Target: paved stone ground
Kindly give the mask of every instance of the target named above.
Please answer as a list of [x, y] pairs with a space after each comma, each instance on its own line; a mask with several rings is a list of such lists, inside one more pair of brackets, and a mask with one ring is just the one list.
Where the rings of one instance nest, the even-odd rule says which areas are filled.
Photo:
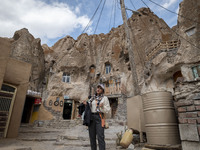
[[[80, 124], [76, 124], [66, 128], [62, 128], [58, 129], [49, 127], [33, 127], [26, 125], [21, 125], [20, 130], [18, 138], [14, 139], [0, 139], [0, 150], [90, 150], [89, 136], [88, 133], [87, 127]], [[124, 150], [121, 146], [116, 147], [116, 145], [117, 133], [125, 130], [124, 127], [116, 124], [112, 124], [108, 129], [105, 130], [106, 150], [115, 150], [119, 149]], [[134, 149], [134, 145], [130, 145], [129, 150], [141, 150], [142, 148], [141, 146]]]

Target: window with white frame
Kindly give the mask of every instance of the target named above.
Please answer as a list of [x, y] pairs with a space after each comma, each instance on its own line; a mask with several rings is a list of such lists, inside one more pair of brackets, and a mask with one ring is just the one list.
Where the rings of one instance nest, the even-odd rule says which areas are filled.
[[66, 83], [70, 83], [71, 81], [71, 79], [70, 74], [68, 74], [64, 72], [63, 74], [62, 81]]
[[107, 75], [108, 74], [111, 72], [111, 65], [110, 64], [106, 64], [105, 67], [106, 71], [105, 69]]
[[196, 28], [194, 27], [191, 28], [185, 31], [188, 36], [191, 36], [196, 33]]
[[196, 79], [200, 77], [200, 65], [192, 67], [192, 71], [193, 73], [194, 79]]
[[59, 101], [59, 97], [56, 97], [56, 101], [60, 102]]

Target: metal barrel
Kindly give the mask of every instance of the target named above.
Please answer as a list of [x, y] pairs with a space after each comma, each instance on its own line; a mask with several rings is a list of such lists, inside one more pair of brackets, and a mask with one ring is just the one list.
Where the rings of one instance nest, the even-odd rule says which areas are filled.
[[162, 91], [155, 91], [157, 92], [153, 92], [147, 93], [142, 95], [143, 103], [143, 107], [145, 122], [145, 126], [147, 137], [147, 143], [149, 144], [162, 145], [173, 145], [180, 144], [180, 139], [178, 127], [173, 104], [173, 100], [172, 95], [170, 92]]

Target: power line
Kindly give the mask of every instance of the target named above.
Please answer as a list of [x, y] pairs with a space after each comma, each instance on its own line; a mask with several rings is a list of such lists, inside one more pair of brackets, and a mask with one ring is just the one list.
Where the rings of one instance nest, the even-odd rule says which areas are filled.
[[111, 30], [110, 29], [112, 18], [113, 12], [115, 0], [113, 0], [113, 2], [111, 14], [109, 24], [109, 29], [107, 30]]
[[[143, 64], [144, 66], [145, 63], [143, 59], [141, 58], [140, 54], [137, 49], [136, 47], [136, 51], [139, 57]], [[129, 24], [130, 26], [131, 24], [130, 19], [127, 20], [127, 21]], [[127, 17], [128, 19], [129, 17], [127, 11], [125, 9]], [[129, 29], [132, 31], [133, 34], [132, 28]], [[133, 36], [132, 38], [134, 38]]]
[[[200, 49], [200, 48], [195, 45], [191, 42], [186, 39], [174, 30], [171, 28], [171, 32], [172, 31], [177, 35], [183, 39], [194, 47], [198, 49]], [[151, 0], [148, 0], [160, 6], [165, 9], [166, 8], [156, 3]], [[147, 4], [145, 5], [149, 8]], [[166, 23], [165, 25], [168, 27]], [[171, 10], [170, 12], [172, 12]], [[175, 13], [175, 12], [174, 11], [174, 13]], [[177, 14], [177, 13], [176, 12], [176, 14]], [[180, 16], [180, 15], [179, 14], [179, 16]]]
[[[102, 0], [101, 0], [96, 9], [93, 15], [87, 25], [84, 29], [80, 35], [82, 35], [89, 26], [89, 25], [93, 19], [97, 12], [102, 2]], [[56, 65], [67, 55], [65, 54], [54, 64]], [[74, 46], [76, 42], [74, 42], [72, 47], [74, 47]]]
[[87, 25], [84, 29], [81, 34], [83, 34], [85, 31], [89, 26], [89, 25], [93, 19], [97, 12], [102, 2], [102, 0], [101, 0], [96, 9], [92, 17]]
[[115, 0], [115, 4], [114, 7], [115, 5], [114, 10], [114, 23], [113, 27], [115, 27], [115, 23], [116, 15], [116, 8], [117, 4], [116, 0]]
[[142, 0], [141, 0], [146, 7], [149, 8], [147, 4]]
[[106, 0], [104, 0], [103, 6], [101, 10], [100, 15], [98, 19], [94, 33], [95, 35], [96, 31], [96, 30], [98, 26], [102, 13], [105, 5]]
[[131, 0], [129, 0], [131, 4], [134, 8], [136, 11], [136, 8]]
[[120, 0], [116, 0], [119, 5], [117, 5], [118, 9], [121, 10], [120, 5]]
[[[151, 0], [149, 0], [149, 1], [162, 8], [166, 10], [179, 16], [186, 19], [196, 23], [200, 24], [200, 22], [194, 20], [179, 14], [166, 8], [159, 4]], [[147, 6], [146, 3], [145, 5]], [[140, 0], [142, 1], [144, 0]]]
[[171, 29], [173, 32], [183, 39], [194, 47], [198, 49], [200, 49], [200, 47], [198, 47], [188, 40], [186, 39], [174, 30], [172, 29]]
[[[148, 31], [148, 29], [146, 24], [141, 17], [139, 17], [144, 24]], [[136, 8], [132, 1], [130, 0], [129, 0], [134, 8], [136, 11]], [[148, 6], [147, 5], [147, 7], [148, 7]]]

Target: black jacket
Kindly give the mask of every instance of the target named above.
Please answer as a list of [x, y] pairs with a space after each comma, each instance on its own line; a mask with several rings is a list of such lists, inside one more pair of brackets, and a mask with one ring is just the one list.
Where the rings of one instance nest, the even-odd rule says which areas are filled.
[[92, 120], [91, 115], [91, 109], [89, 104], [88, 101], [85, 109], [85, 113], [84, 116], [83, 125], [90, 126], [91, 118]]
[[78, 107], [79, 111], [79, 115], [83, 115], [82, 114], [85, 110], [85, 106], [82, 102]]

